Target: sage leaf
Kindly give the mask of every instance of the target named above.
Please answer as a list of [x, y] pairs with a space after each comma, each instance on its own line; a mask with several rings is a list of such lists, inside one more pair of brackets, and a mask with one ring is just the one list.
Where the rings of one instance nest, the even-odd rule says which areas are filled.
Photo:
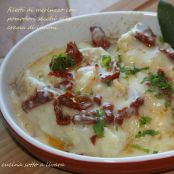
[[158, 4], [158, 19], [162, 34], [165, 42], [169, 43], [174, 49], [174, 6], [171, 4], [164, 0], [160, 0]]

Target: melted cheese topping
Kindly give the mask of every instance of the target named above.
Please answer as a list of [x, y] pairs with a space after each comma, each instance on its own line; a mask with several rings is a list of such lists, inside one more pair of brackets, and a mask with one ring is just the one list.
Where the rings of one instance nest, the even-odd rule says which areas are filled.
[[[174, 78], [173, 62], [164, 54], [160, 52], [157, 45], [152, 48], [148, 48], [134, 37], [134, 29], [120, 36], [117, 42], [109, 49], [107, 51], [102, 48], [93, 48], [89, 43], [80, 43], [79, 46], [80, 50], [84, 57], [82, 65], [74, 70], [73, 69], [74, 81], [74, 85], [73, 90], [89, 94], [92, 89], [93, 94], [98, 94], [102, 96], [104, 101], [114, 104], [114, 114], [119, 109], [129, 106], [136, 98], [143, 96], [145, 103], [139, 110], [140, 116], [134, 116], [125, 119], [123, 125], [109, 125], [104, 128], [104, 137], [98, 138], [95, 145], [91, 142], [90, 137], [94, 135], [93, 125], [76, 125], [72, 124], [65, 126], [61, 126], [57, 124], [52, 102], [47, 103], [31, 110], [30, 112], [26, 113], [21, 109], [21, 102], [23, 101], [33, 94], [36, 88], [39, 89], [46, 86], [52, 86], [62, 80], [56, 77], [48, 76], [50, 58], [54, 55], [64, 51], [59, 49], [53, 51], [49, 54], [41, 58], [30, 66], [16, 83], [16, 85], [12, 92], [12, 96], [14, 108], [17, 117], [22, 127], [32, 136], [49, 145], [75, 153], [93, 156], [108, 157], [135, 156], [154, 152], [155, 151], [162, 152], [174, 149], [174, 121], [172, 115], [172, 110], [169, 106], [167, 109], [164, 105], [165, 100], [156, 98], [152, 93], [146, 93], [148, 86], [140, 82], [147, 76], [149, 72], [154, 73], [160, 68], [164, 70], [168, 77], [170, 77], [173, 84]], [[101, 55], [111, 55], [112, 60], [118, 60], [118, 55], [121, 55], [123, 65], [128, 66], [134, 66], [140, 68], [149, 67], [149, 70], [140, 72], [127, 78], [126, 79], [122, 73], [119, 78], [114, 80], [111, 86], [107, 86], [105, 83], [101, 82], [99, 74], [106, 74], [108, 73], [101, 63]], [[148, 130], [151, 129], [159, 131], [159, 135], [153, 136], [148, 135], [139, 138], [135, 138], [139, 131]], [[143, 126], [145, 127], [140, 126], [140, 117], [142, 116], [148, 116], [152, 119], [150, 123]], [[64, 110], [67, 114], [73, 115], [79, 112], [75, 110], [65, 107]], [[57, 95], [63, 94], [63, 92], [54, 88], [48, 88]], [[134, 147], [137, 145], [149, 151]], [[96, 68], [95, 64], [100, 66]]]

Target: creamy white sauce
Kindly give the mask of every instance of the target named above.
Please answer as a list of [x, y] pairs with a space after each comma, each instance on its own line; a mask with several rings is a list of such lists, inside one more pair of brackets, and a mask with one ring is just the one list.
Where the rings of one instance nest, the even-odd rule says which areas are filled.
[[[174, 122], [172, 116], [172, 112], [170, 108], [165, 108], [163, 99], [158, 99], [150, 93], [145, 93], [147, 86], [141, 82], [147, 74], [149, 72], [155, 73], [158, 68], [163, 68], [172, 81], [174, 81], [174, 76], [173, 63], [164, 54], [160, 52], [157, 45], [151, 49], [147, 47], [133, 36], [134, 30], [131, 30], [121, 36], [116, 44], [115, 44], [107, 51], [102, 48], [94, 48], [88, 43], [80, 43], [79, 46], [80, 50], [84, 57], [82, 66], [74, 70], [74, 90], [79, 90], [83, 93], [88, 93], [92, 90], [94, 94], [98, 94], [102, 96], [104, 101], [114, 104], [114, 112], [116, 113], [118, 109], [129, 106], [136, 98], [143, 96], [145, 100], [144, 104], [140, 109], [140, 116], [148, 116], [152, 118], [151, 123], [142, 128], [139, 123], [140, 117], [134, 116], [125, 119], [123, 125], [109, 125], [104, 128], [104, 137], [97, 139], [95, 146], [89, 138], [94, 135], [93, 125], [76, 125], [72, 124], [65, 126], [61, 126], [57, 124], [52, 102], [47, 103], [31, 110], [30, 112], [26, 113], [21, 109], [21, 102], [33, 94], [35, 89], [39, 89], [46, 86], [46, 90], [51, 91], [57, 95], [63, 94], [63, 91], [51, 87], [55, 84], [61, 81], [59, 78], [48, 76], [49, 68], [49, 63], [52, 55], [65, 51], [58, 49], [43, 57], [29, 67], [24, 73], [21, 78], [17, 81], [12, 93], [12, 100], [17, 119], [23, 128], [32, 136], [47, 144], [51, 145], [48, 140], [50, 136], [55, 139], [60, 140], [65, 143], [65, 150], [75, 153], [93, 156], [110, 157], [133, 156], [148, 154], [131, 146], [136, 144], [149, 149], [149, 153], [156, 151], [160, 152], [174, 149]], [[130, 76], [127, 80], [121, 74], [119, 78], [114, 80], [112, 85], [108, 86], [101, 82], [99, 74], [108, 73], [105, 68], [101, 65], [101, 55], [111, 55], [112, 60], [118, 60], [118, 55], [121, 55], [123, 59], [123, 64], [127, 66], [134, 66], [140, 68], [148, 66], [150, 70], [140, 72], [133, 76]], [[137, 132], [146, 129], [153, 129], [160, 132], [159, 135], [153, 136], [154, 137], [148, 135], [141, 138], [135, 138]], [[65, 107], [64, 110], [67, 114], [73, 115], [79, 112]], [[95, 67], [96, 62], [99, 66], [99, 68]], [[91, 63], [87, 67], [85, 63]]]

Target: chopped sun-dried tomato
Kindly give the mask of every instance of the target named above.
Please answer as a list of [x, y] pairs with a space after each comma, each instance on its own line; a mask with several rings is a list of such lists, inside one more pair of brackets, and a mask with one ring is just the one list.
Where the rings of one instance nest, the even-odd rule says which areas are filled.
[[110, 124], [114, 123], [115, 119], [115, 117], [112, 110], [105, 110], [105, 117], [104, 117], [106, 122], [108, 123], [106, 124]]
[[94, 135], [90, 137], [90, 139], [93, 145], [97, 144], [96, 143], [97, 137], [98, 139], [97, 135]]
[[74, 124], [83, 124], [88, 125], [95, 124], [97, 120], [97, 117], [94, 116], [89, 114], [90, 113], [85, 112], [87, 113], [80, 112], [80, 113], [73, 116], [72, 121]]
[[60, 96], [59, 97], [60, 104], [68, 107], [73, 109], [80, 110], [78, 111], [84, 110], [92, 106], [92, 104], [93, 104], [91, 99], [87, 96], [82, 95], [78, 96], [69, 96], [68, 93], [66, 93]]
[[109, 40], [107, 38], [104, 31], [103, 31], [101, 27], [96, 26], [92, 26], [91, 28], [90, 26], [90, 30], [92, 35], [92, 42], [95, 47], [103, 47], [105, 49], [109, 48], [111, 44]]
[[26, 112], [27, 112], [34, 108], [46, 103], [52, 100], [54, 96], [53, 93], [50, 92], [44, 89], [40, 89], [42, 90], [36, 90], [34, 95], [31, 96], [26, 100], [22, 102], [22, 109]]
[[49, 74], [47, 75], [52, 76], [64, 78], [71, 79], [73, 78], [72, 73], [67, 70], [63, 71], [53, 71], [49, 72]]
[[75, 64], [79, 64], [83, 59], [83, 55], [82, 54], [79, 50], [75, 42], [70, 42], [67, 44], [66, 53], [67, 55], [74, 58]]
[[56, 116], [56, 121], [58, 125], [63, 125], [61, 126], [68, 125], [69, 125], [71, 121], [71, 119], [69, 115], [64, 115], [62, 109], [61, 105], [58, 99], [57, 98], [54, 102], [54, 109]]
[[125, 107], [122, 109], [118, 110], [117, 117], [116, 115], [115, 121], [118, 123], [116, 124], [122, 125], [125, 118], [128, 117], [128, 109], [129, 108]]
[[113, 80], [117, 78], [119, 78], [120, 72], [118, 69], [117, 71], [116, 71], [112, 74], [101, 76], [101, 81], [106, 83]]
[[66, 79], [67, 80], [64, 80], [61, 82], [54, 85], [55, 88], [57, 88], [61, 89], [63, 87], [67, 90], [71, 90], [73, 88], [73, 84], [70, 80]]
[[[124, 121], [124, 119], [129, 117], [133, 114], [140, 114], [138, 113], [140, 106], [142, 106], [144, 103], [144, 99], [143, 99], [139, 97], [135, 101], [131, 103], [129, 107], [125, 107], [119, 110], [118, 110], [116, 115], [114, 115], [113, 111], [114, 107], [113, 105], [109, 103], [105, 103], [101, 106], [104, 111], [104, 115], [102, 115], [101, 119], [102, 119], [108, 124], [113, 124], [118, 123], [116, 124], [122, 125]], [[82, 110], [81, 112], [73, 116], [72, 121], [75, 124], [87, 124], [87, 125], [91, 124], [95, 124], [99, 118], [96, 111], [93, 110], [89, 111]]]
[[156, 36], [151, 29], [151, 28], [146, 25], [139, 23], [134, 27], [136, 28], [134, 28], [136, 32], [135, 33], [134, 37], [145, 45], [145, 46], [150, 47], [154, 47], [156, 43]]
[[133, 102], [130, 104], [130, 107], [134, 109], [136, 115], [140, 114], [139, 113], [139, 109], [141, 105], [142, 106], [144, 103], [144, 99], [140, 97], [138, 98]]
[[152, 36], [152, 37], [147, 36], [146, 34], [137, 32], [135, 35], [135, 38], [140, 41], [145, 45], [148, 47], [154, 47], [155, 45], [155, 37]]
[[162, 68], [158, 68], [157, 74], [158, 73], [160, 75], [165, 76], [165, 72], [164, 71]]
[[101, 105], [102, 97], [102, 96], [97, 95], [95, 96], [94, 96], [93, 100], [96, 104], [100, 106]]
[[114, 105], [110, 103], [105, 103], [102, 105], [102, 109], [107, 110], [113, 111], [114, 107]]
[[174, 61], [174, 49], [170, 48], [170, 49], [159, 48], [160, 51], [166, 55], [167, 55], [167, 57], [173, 61]]

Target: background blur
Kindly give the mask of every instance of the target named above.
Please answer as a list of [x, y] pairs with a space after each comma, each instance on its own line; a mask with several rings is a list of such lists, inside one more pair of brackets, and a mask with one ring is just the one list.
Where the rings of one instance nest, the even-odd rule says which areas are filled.
[[[0, 40], [0, 58], [3, 58], [12, 46], [20, 39], [30, 32], [38, 27], [54, 21], [63, 18], [85, 14], [106, 11], [130, 10], [149, 11], [156, 11], [158, 0], [0, 0], [0, 31], [1, 35]], [[59, 12], [41, 11], [34, 11], [37, 9], [63, 9]], [[174, 3], [174, 0], [168, 0], [173, 3]], [[37, 20], [30, 20], [35, 18]], [[71, 9], [69, 11], [65, 9]], [[54, 18], [54, 20], [50, 19]]]

